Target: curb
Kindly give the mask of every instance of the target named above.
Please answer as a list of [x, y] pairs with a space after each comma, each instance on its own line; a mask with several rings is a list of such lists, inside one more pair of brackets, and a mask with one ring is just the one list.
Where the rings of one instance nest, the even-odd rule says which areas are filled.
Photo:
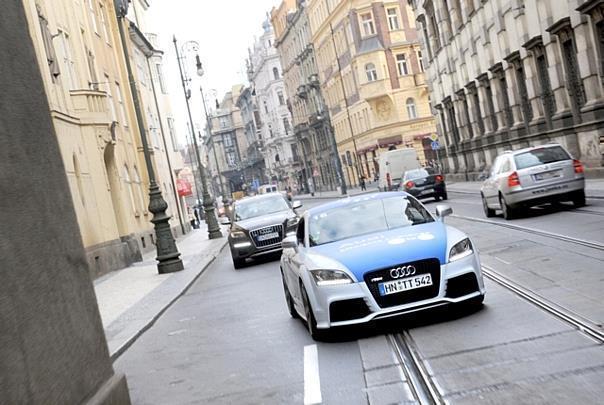
[[135, 333], [123, 342], [110, 356], [112, 362], [115, 362], [127, 349], [131, 347], [133, 343], [149, 329], [177, 300], [185, 294], [188, 290], [201, 276], [205, 272], [221, 253], [228, 243], [228, 239], [225, 237], [225, 241], [215, 254], [211, 255], [210, 259], [200, 271], [186, 284], [182, 290], [178, 293], [163, 307], [154, 315]]

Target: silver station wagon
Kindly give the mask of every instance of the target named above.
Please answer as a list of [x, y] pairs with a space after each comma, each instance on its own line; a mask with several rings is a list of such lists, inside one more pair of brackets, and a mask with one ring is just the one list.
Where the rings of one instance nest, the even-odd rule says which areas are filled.
[[513, 219], [521, 208], [562, 201], [572, 201], [576, 208], [585, 205], [585, 192], [584, 167], [580, 161], [572, 158], [568, 152], [559, 144], [547, 144], [514, 151], [505, 152], [497, 157], [491, 168], [490, 176], [486, 179], [481, 188], [481, 195], [484, 212], [487, 217], [495, 216], [495, 210], [501, 210], [505, 219]]

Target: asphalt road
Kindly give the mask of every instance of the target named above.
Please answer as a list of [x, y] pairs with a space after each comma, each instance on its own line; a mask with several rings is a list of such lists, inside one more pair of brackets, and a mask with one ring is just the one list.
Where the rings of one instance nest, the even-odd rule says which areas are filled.
[[[452, 404], [479, 403], [599, 404], [604, 394], [604, 351], [602, 345], [549, 313], [488, 279], [484, 309], [470, 313], [466, 308], [449, 309], [385, 321], [362, 328], [353, 328], [337, 331], [329, 342], [315, 343], [309, 336], [303, 323], [290, 317], [285, 305], [277, 261], [267, 261], [235, 271], [226, 248], [216, 261], [183, 297], [178, 300], [115, 364], [115, 368], [127, 375], [133, 401], [138, 404], [234, 403], [239, 404], [296, 404], [319, 402], [330, 404], [382, 404], [415, 402], [411, 386], [390, 341], [390, 336], [407, 329], [419, 356], [443, 399]], [[477, 196], [451, 194], [449, 202], [455, 213], [466, 218], [447, 218], [447, 222], [469, 233], [478, 245], [484, 264], [544, 298], [578, 315], [595, 327], [601, 327], [603, 317], [604, 251], [497, 225], [473, 221], [467, 218], [484, 218]], [[533, 211], [512, 223], [550, 232], [603, 242], [604, 215], [571, 212], [563, 207], [543, 212]], [[584, 210], [604, 211], [604, 204], [593, 203]], [[306, 201], [307, 206], [325, 201]], [[434, 210], [435, 203], [427, 203], [428, 209]]]

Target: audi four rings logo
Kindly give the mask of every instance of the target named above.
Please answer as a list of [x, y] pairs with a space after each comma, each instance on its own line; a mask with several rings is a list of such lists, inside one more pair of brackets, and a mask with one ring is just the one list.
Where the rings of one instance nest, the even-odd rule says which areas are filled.
[[406, 265], [408, 266], [403, 266], [391, 269], [390, 272], [390, 276], [393, 278], [400, 278], [410, 276], [415, 274], [416, 272], [416, 268], [412, 265]]

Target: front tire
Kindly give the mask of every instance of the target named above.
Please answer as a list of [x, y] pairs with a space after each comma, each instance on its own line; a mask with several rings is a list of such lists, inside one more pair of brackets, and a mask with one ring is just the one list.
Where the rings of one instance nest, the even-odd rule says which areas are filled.
[[495, 210], [488, 207], [486, 199], [483, 194], [482, 197], [482, 202], [484, 213], [487, 218], [490, 218], [495, 216]]
[[310, 336], [316, 341], [320, 341], [324, 340], [327, 336], [327, 331], [325, 330], [318, 329], [315, 317], [305, 288], [302, 282], [300, 284], [305, 312], [307, 328], [308, 328]]
[[283, 272], [281, 274], [285, 297], [288, 310], [292, 318], [296, 319], [300, 317], [295, 308], [291, 294], [288, 289], [287, 284], [284, 277]]

